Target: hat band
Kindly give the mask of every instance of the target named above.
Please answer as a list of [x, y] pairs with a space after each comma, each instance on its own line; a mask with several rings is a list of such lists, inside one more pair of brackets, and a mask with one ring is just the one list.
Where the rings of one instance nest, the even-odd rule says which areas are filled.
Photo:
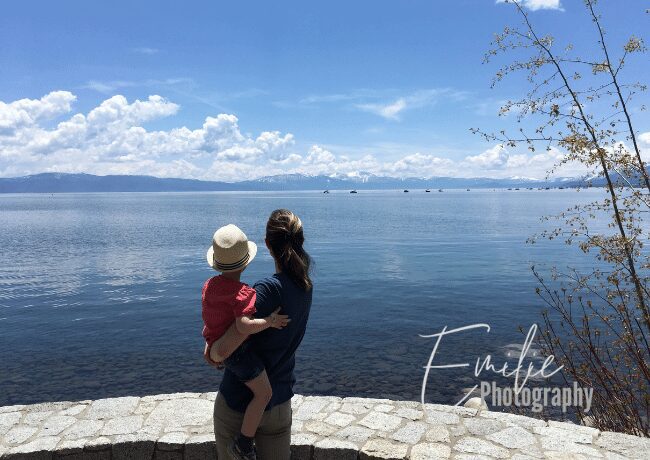
[[215, 258], [213, 258], [214, 266], [217, 270], [224, 271], [236, 270], [236, 269], [244, 266], [249, 259], [250, 256], [248, 252], [243, 258], [238, 261], [234, 263], [227, 264], [218, 262]]

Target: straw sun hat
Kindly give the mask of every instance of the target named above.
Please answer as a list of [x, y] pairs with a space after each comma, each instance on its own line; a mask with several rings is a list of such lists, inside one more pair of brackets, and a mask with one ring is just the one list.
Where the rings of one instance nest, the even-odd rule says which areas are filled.
[[230, 224], [218, 229], [213, 236], [212, 246], [208, 250], [206, 256], [209, 265], [214, 269], [221, 272], [231, 272], [240, 270], [247, 266], [254, 258], [257, 252], [257, 247], [255, 243], [249, 241], [244, 233], [235, 225]]

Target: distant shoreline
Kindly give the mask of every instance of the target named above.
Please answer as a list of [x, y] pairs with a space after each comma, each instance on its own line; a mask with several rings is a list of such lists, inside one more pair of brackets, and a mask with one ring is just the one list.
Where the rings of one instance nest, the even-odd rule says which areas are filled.
[[101, 193], [124, 192], [214, 192], [297, 191], [331, 191], [410, 190], [430, 190], [432, 194], [440, 190], [463, 189], [536, 189], [579, 188], [596, 187], [604, 185], [602, 178], [595, 178], [591, 181], [580, 178], [558, 178], [550, 180], [540, 180], [513, 178], [508, 179], [435, 177], [426, 179], [420, 178], [398, 178], [377, 176], [369, 174], [361, 176], [345, 177], [311, 176], [296, 174], [273, 176], [238, 182], [214, 182], [191, 179], [161, 178], [150, 176], [132, 176], [126, 175], [98, 176], [86, 174], [43, 173], [29, 176], [9, 178], [0, 178], [0, 193]]
[[[248, 194], [263, 193], [307, 193], [320, 195], [323, 194], [323, 190], [311, 189], [271, 189], [267, 190], [207, 190], [203, 191], [183, 190], [141, 191], [124, 190], [102, 191], [48, 191], [8, 192], [0, 191], [0, 196], [25, 195], [81, 195], [104, 194], [211, 194], [235, 194], [244, 193]], [[503, 188], [479, 188], [471, 189], [470, 192], [535, 192], [568, 191], [591, 189], [603, 189], [602, 185], [592, 187], [556, 187], [540, 190], [536, 189], [530, 190], [525, 189], [515, 190], [510, 190]], [[358, 194], [369, 193], [388, 192], [403, 193], [403, 189], [356, 189]], [[338, 195], [342, 194], [346, 195], [350, 194], [351, 189], [329, 189], [329, 193]], [[447, 188], [441, 192], [468, 192], [463, 188]], [[410, 193], [422, 194], [426, 193], [424, 189], [409, 189]], [[430, 194], [439, 194], [438, 190], [432, 190]]]

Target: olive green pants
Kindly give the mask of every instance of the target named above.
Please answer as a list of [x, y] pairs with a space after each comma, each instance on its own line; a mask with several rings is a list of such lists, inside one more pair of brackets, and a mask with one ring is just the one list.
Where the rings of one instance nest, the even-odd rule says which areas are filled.
[[[290, 448], [292, 415], [291, 402], [290, 400], [264, 412], [263, 417], [255, 437], [255, 442], [258, 460], [290, 460]], [[233, 458], [228, 451], [229, 446], [240, 431], [243, 418], [243, 414], [230, 408], [221, 394], [217, 394], [214, 407], [214, 429], [218, 460], [229, 460]]]

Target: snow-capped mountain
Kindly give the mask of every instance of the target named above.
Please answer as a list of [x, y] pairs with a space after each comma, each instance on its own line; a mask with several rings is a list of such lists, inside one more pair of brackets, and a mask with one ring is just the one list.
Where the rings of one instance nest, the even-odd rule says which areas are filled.
[[[28, 176], [11, 178], [0, 178], [0, 193], [14, 193], [33, 192], [38, 193], [136, 191], [148, 192], [163, 191], [222, 191], [291, 190], [335, 190], [410, 189], [469, 188], [488, 188], [571, 187], [588, 185], [585, 180], [578, 178], [560, 178], [546, 181], [527, 178], [496, 179], [492, 178], [460, 178], [444, 177], [422, 178], [399, 178], [379, 176], [368, 173], [361, 173], [354, 175], [317, 176], [298, 174], [287, 174], [263, 177], [257, 179], [238, 182], [220, 182], [146, 176], [113, 175], [101, 176], [86, 174], [45, 173]], [[602, 185], [602, 179], [595, 178], [592, 182], [594, 186]]]

